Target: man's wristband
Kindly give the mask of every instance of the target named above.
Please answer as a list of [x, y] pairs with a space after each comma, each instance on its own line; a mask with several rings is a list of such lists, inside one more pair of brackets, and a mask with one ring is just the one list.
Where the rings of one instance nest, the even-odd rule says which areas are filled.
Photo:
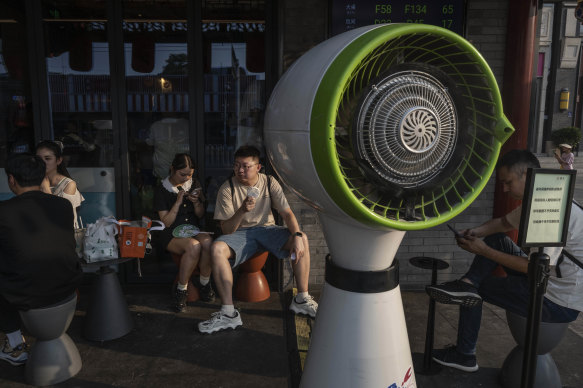
[[296, 232], [295, 231], [294, 236], [303, 237], [303, 234], [300, 232]]

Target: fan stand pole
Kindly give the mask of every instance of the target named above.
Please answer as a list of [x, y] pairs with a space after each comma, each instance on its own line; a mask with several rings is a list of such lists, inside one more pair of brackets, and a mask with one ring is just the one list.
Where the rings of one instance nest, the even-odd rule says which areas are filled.
[[[399, 387], [415, 387], [416, 384], [400, 290], [398, 285], [398, 268], [392, 267], [394, 256], [405, 232], [399, 231], [379, 231], [353, 223], [343, 223], [321, 214], [320, 219], [330, 248], [332, 263], [327, 263], [326, 280], [321, 297], [300, 387], [389, 387], [395, 384]], [[391, 272], [397, 273], [392, 286], [388, 279], [395, 276]], [[374, 288], [391, 290], [373, 292]]]

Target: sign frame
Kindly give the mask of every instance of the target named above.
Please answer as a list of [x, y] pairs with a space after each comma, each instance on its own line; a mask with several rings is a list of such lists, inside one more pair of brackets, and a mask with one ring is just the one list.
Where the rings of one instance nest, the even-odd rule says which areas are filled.
[[[522, 208], [519, 227], [518, 241], [518, 245], [523, 248], [532, 247], [561, 247], [566, 245], [568, 228], [575, 186], [576, 170], [549, 169], [539, 168], [528, 168], [522, 204]], [[536, 232], [536, 228], [530, 218], [533, 205], [534, 193], [539, 190], [549, 190], [549, 188], [538, 187], [541, 183], [538, 178], [542, 176], [551, 177], [563, 177], [568, 178], [566, 189], [566, 198], [565, 193], [561, 194], [564, 197], [560, 200], [553, 198], [553, 202], [559, 202], [560, 209], [552, 209], [553, 212], [557, 212], [562, 216], [563, 220], [561, 225], [562, 229], [558, 234], [561, 237], [555, 241], [547, 241], [541, 242], [531, 241], [532, 234]], [[550, 190], [559, 191], [558, 187]]]

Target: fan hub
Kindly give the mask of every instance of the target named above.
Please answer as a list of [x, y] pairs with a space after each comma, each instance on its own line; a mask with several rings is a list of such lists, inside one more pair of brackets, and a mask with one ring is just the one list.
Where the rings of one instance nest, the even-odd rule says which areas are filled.
[[437, 116], [430, 110], [422, 107], [415, 107], [406, 112], [400, 123], [399, 128], [400, 139], [403, 146], [409, 151], [415, 153], [422, 153], [429, 150], [435, 143], [439, 135], [439, 121]]

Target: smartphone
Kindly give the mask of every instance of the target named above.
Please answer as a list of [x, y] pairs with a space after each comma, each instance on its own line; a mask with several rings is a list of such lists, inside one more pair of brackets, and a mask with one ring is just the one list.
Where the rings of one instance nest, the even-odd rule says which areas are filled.
[[247, 192], [247, 196], [253, 198], [258, 198], [260, 193], [258, 188], [256, 187], [250, 187]]
[[177, 186], [177, 190], [180, 191], [184, 191], [184, 190], [182, 186]]
[[456, 237], [461, 238], [465, 237], [461, 234], [449, 224], [447, 224], [447, 227], [454, 233]]

